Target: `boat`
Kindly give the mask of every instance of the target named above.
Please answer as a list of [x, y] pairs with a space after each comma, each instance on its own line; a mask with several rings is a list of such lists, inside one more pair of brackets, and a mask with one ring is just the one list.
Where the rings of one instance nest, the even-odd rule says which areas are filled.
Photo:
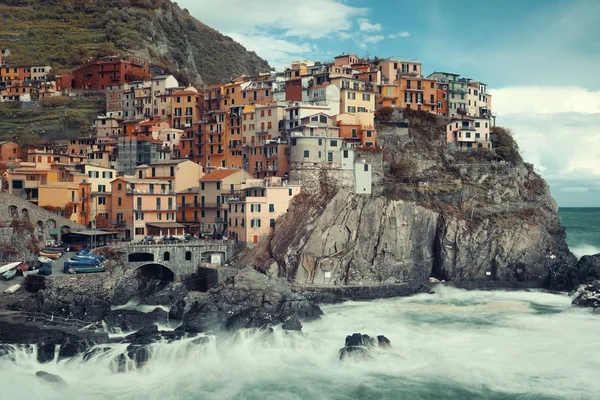
[[38, 275], [40, 271], [39, 269], [35, 269], [37, 270], [23, 271], [23, 276], [25, 277], [33, 275]]
[[91, 258], [98, 259], [102, 261], [104, 261], [104, 256], [86, 252], [82, 251], [76, 254], [77, 257]]
[[53, 263], [53, 260], [47, 257], [43, 256], [39, 256], [38, 259], [38, 261], [42, 264], [49, 264]]
[[4, 291], [4, 293], [11, 294], [15, 293], [17, 291], [21, 288], [21, 284], [16, 284], [11, 286]]
[[63, 271], [64, 273], [68, 273], [69, 269], [84, 268], [94, 268], [98, 267], [98, 264], [92, 263], [87, 263], [72, 261], [65, 261], [63, 265]]
[[68, 260], [68, 262], [77, 263], [87, 264], [98, 265], [99, 263], [100, 262], [94, 259], [86, 259], [76, 258], [72, 258]]
[[62, 250], [45, 248], [41, 251], [45, 253], [56, 254], [60, 254], [64, 253], [64, 250]]
[[61, 254], [57, 253], [46, 253], [42, 251], [42, 252], [39, 253], [40, 256], [43, 256], [52, 259], [56, 259], [60, 258]]
[[86, 273], [94, 273], [105, 272], [106, 268], [103, 266], [96, 266], [98, 267], [86, 268], [82, 268], [78, 267], [72, 268], [69, 269], [69, 272], [77, 274]]
[[17, 261], [19, 262], [15, 262], [9, 263], [1, 267], [0, 268], [0, 274], [2, 274], [10, 270], [15, 269], [21, 264], [21, 261]]
[[17, 272], [16, 268], [12, 269], [3, 273], [2, 275], [3, 279], [8, 280], [12, 279], [15, 276]]
[[18, 272], [19, 271], [23, 272], [28, 270], [29, 269], [29, 265], [25, 262], [21, 262], [16, 268]]

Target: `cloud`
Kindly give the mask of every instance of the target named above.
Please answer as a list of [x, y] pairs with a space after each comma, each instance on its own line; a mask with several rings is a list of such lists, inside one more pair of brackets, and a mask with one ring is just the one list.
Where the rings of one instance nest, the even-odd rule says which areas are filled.
[[294, 41], [290, 41], [267, 35], [247, 35], [236, 33], [228, 33], [227, 35], [231, 37], [249, 50], [254, 51], [263, 57], [269, 60], [271, 66], [279, 70], [289, 65], [292, 60], [304, 58], [309, 54], [318, 50], [317, 45], [306, 43], [298, 43]]
[[367, 9], [350, 6], [339, 0], [305, 0], [301, 2], [285, 0], [254, 0], [250, 3], [245, 0], [229, 0], [225, 1], [205, 0], [179, 0], [178, 4], [182, 7], [188, 8], [191, 14], [201, 21], [222, 32], [235, 32], [246, 35], [254, 35], [268, 33], [272, 35], [278, 34], [288, 37], [296, 37], [314, 39], [329, 37], [331, 34], [350, 30], [355, 19], [366, 13]]
[[389, 34], [388, 37], [390, 39], [402, 38], [411, 36], [409, 35], [411, 34], [407, 31], [404, 31], [393, 34]]
[[352, 34], [345, 32], [338, 32], [337, 34], [338, 38], [343, 39], [341, 40], [346, 40], [352, 38], [353, 36]]
[[381, 31], [382, 27], [380, 23], [374, 23], [376, 24], [371, 23], [368, 19], [364, 18], [360, 19], [359, 20], [359, 29], [364, 32], [377, 32]]
[[556, 87], [520, 86], [518, 87], [509, 87], [500, 89], [490, 90], [492, 97], [492, 104], [494, 111], [500, 114], [525, 113], [539, 113], [543, 114], [562, 113], [578, 113], [591, 114], [600, 113], [600, 91], [592, 91], [578, 87]]

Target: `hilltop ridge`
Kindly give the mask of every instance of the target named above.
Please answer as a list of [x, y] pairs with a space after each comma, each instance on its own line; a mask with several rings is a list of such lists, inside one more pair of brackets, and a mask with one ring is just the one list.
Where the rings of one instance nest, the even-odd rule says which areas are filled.
[[83, 0], [79, 1], [63, 0], [5, 0], [0, 3], [0, 43], [11, 51], [11, 62], [23, 64], [50, 64], [57, 72], [77, 66], [93, 58], [122, 52], [148, 59], [158, 72], [169, 72], [184, 82], [209, 84], [223, 82], [241, 74], [254, 74], [271, 70], [269, 64], [253, 52], [247, 51], [243, 46], [192, 17], [189, 13], [170, 0]]

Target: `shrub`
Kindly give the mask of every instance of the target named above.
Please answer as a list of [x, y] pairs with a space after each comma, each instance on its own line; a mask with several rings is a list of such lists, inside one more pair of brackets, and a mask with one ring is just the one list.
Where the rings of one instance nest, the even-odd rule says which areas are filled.
[[492, 127], [491, 132], [491, 139], [493, 147], [498, 157], [505, 161], [515, 164], [519, 164], [523, 161], [519, 153], [518, 145], [514, 138], [511, 130], [500, 127]]

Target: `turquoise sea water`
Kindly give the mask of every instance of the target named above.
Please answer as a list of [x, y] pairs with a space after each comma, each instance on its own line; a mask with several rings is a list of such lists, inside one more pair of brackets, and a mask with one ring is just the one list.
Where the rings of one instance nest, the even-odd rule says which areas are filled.
[[600, 253], [600, 208], [564, 208], [560, 207], [559, 213], [561, 220], [567, 231], [567, 242], [571, 250], [576, 256], [580, 257], [584, 255], [588, 255]]

